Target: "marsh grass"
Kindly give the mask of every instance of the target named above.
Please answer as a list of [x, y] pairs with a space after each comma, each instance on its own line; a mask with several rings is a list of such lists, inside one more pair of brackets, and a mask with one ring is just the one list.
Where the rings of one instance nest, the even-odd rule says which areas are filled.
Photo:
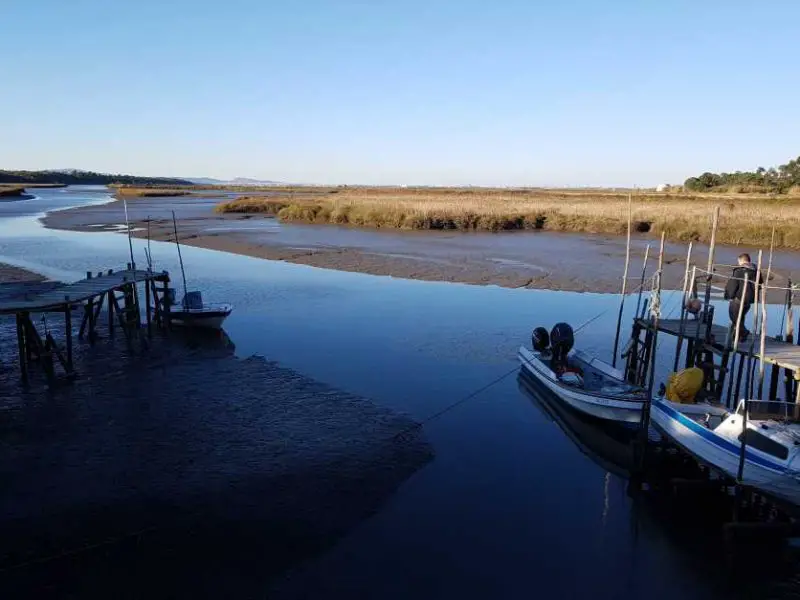
[[16, 197], [25, 195], [25, 188], [20, 186], [8, 186], [0, 185], [0, 197]]
[[[479, 231], [530, 230], [594, 233], [623, 234], [627, 227], [627, 193], [601, 190], [498, 190], [468, 188], [417, 189], [362, 188], [342, 188], [306, 194], [297, 189], [290, 195], [267, 197], [244, 197], [217, 205], [217, 212], [272, 214], [287, 222], [329, 223], [378, 228]], [[633, 202], [634, 227], [637, 232], [666, 233], [667, 238], [674, 241], [707, 240], [710, 233], [710, 216], [714, 206], [721, 205], [720, 225], [717, 239], [722, 243], [757, 245], [769, 244], [772, 228], [776, 224], [776, 246], [800, 249], [800, 197], [787, 195], [775, 196], [734, 194], [658, 194], [636, 193]]]
[[116, 196], [137, 197], [171, 197], [192, 195], [192, 191], [184, 189], [177, 189], [161, 187], [117, 187], [116, 192]]

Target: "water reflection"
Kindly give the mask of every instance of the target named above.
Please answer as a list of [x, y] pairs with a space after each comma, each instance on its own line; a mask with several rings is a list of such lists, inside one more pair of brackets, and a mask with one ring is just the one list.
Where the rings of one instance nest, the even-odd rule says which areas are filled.
[[[695, 527], [676, 527], [674, 512], [645, 509], [627, 493], [631, 454], [616, 432], [603, 431], [535, 395], [520, 395], [520, 383], [512, 375], [423, 429], [436, 455], [391, 495], [367, 520], [337, 531], [343, 536], [270, 593], [292, 597], [515, 597], [528, 596], [592, 598], [731, 598], [720, 582], [725, 573], [709, 567], [721, 550]], [[224, 299], [237, 307], [226, 323], [227, 338], [220, 351], [245, 359], [255, 353], [321, 382], [374, 401], [378, 406], [422, 421], [514, 367], [519, 344], [527, 341], [532, 328], [565, 320], [577, 326], [607, 312], [576, 335], [581, 349], [607, 359], [613, 342], [617, 298], [609, 295], [561, 293], [398, 280], [267, 261], [189, 247], [184, 252], [189, 286], [203, 290], [209, 301]], [[228, 390], [217, 387], [202, 364], [185, 376], [195, 378], [196, 403], [184, 397], [140, 405], [117, 405], [120, 415], [139, 414], [141, 425], [155, 424], [174, 437], [173, 446], [192, 439], [201, 466], [216, 456], [213, 473], [232, 467], [263, 473], [273, 468], [269, 452], [289, 434], [280, 428], [265, 429], [273, 412], [262, 408], [274, 392], [261, 390], [239, 406]], [[124, 235], [106, 232], [78, 233], [42, 229], [35, 216], [57, 204], [100, 201], [101, 192], [42, 191], [40, 204], [0, 220], [0, 261], [28, 266], [62, 280], [80, 279], [87, 270], [118, 268], [130, 260]], [[301, 449], [342, 411], [334, 411], [296, 430], [286, 448]], [[152, 243], [156, 268], [179, 273], [174, 245]], [[671, 369], [673, 341], [661, 338], [659, 378]], [[256, 554], [240, 564], [239, 578], [257, 577], [255, 565], [271, 558]], [[243, 494], [225, 497], [259, 504], [261, 488], [245, 486]], [[116, 440], [96, 420], [90, 432], [112, 448]], [[307, 494], [307, 506], [324, 514], [326, 496]], [[236, 383], [244, 387], [263, 376], [255, 369]], [[279, 410], [297, 415], [298, 407], [285, 397]], [[144, 263], [144, 241], [134, 240], [134, 255]], [[145, 394], [143, 383], [133, 374], [125, 382]], [[345, 446], [359, 442], [360, 434], [338, 438]], [[631, 319], [635, 301], [626, 303], [625, 324]], [[664, 298], [665, 313], [678, 306], [674, 299]], [[78, 441], [84, 435], [79, 418], [73, 431]], [[80, 415], [97, 400], [87, 401], [74, 410]], [[214, 565], [206, 565], [205, 580], [214, 579]], [[198, 468], [193, 483], [202, 484], [206, 475]], [[232, 428], [221, 415], [238, 415]], [[306, 398], [325, 406], [324, 394]], [[138, 430], [127, 431], [133, 448]], [[84, 378], [77, 383], [85, 389], [94, 385]], [[122, 419], [114, 422], [111, 433], [118, 433]], [[252, 538], [270, 534], [257, 528]], [[792, 582], [785, 573], [775, 580]], [[171, 472], [156, 478], [163, 484]]]

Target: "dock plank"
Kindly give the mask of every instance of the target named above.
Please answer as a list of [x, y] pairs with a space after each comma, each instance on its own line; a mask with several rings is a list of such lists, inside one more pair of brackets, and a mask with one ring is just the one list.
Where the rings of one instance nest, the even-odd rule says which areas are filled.
[[106, 293], [134, 280], [140, 282], [165, 277], [167, 272], [152, 272], [139, 269], [135, 270], [122, 270], [88, 279], [84, 279], [68, 284], [59, 285], [52, 289], [39, 291], [27, 294], [23, 297], [0, 297], [0, 314], [12, 314], [22, 312], [33, 312], [49, 310], [69, 304], [76, 304], [98, 295]]

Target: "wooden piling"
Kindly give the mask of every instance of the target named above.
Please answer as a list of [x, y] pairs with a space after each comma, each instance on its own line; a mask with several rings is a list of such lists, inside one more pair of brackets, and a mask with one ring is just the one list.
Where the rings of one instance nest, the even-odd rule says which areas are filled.
[[632, 196], [629, 192], [628, 199], [628, 220], [627, 229], [626, 252], [620, 296], [620, 304], [618, 312], [618, 317], [613, 351], [612, 366], [616, 368], [620, 332], [626, 292], [631, 249], [632, 213]]
[[66, 350], [66, 370], [71, 373], [73, 369], [73, 359], [72, 320], [71, 307], [69, 303], [69, 296], [65, 296], [65, 328]]
[[108, 322], [108, 326], [110, 338], [114, 336], [114, 318], [115, 294], [115, 290], [110, 290], [107, 294]]
[[673, 371], [677, 372], [682, 348], [685, 320], [687, 316], [687, 305], [692, 289], [693, 289], [696, 276], [696, 268], [692, 268], [691, 273], [691, 285], [689, 282], [691, 257], [693, 245], [690, 241], [688, 248], [682, 289], [680, 321], [681, 321], [680, 330], [676, 345], [676, 351], [674, 361]]
[[648, 244], [645, 249], [643, 264], [641, 273], [641, 277], [639, 289], [636, 312], [634, 317], [638, 317], [642, 299], [643, 292], [646, 273], [647, 265], [649, 257], [650, 248], [650, 244]]
[[150, 283], [146, 280], [144, 285], [145, 291], [146, 313], [146, 323], [148, 337], [152, 335], [151, 324], [151, 296]]
[[[740, 302], [736, 321], [734, 325], [735, 329], [734, 333], [733, 354], [731, 369], [731, 380], [728, 389], [727, 402], [727, 406], [732, 408], [738, 400], [738, 396], [740, 388], [744, 358], [741, 358], [741, 363], [739, 367], [735, 388], [733, 379], [734, 369], [738, 354], [737, 355], [740, 339], [740, 334], [744, 310], [744, 302]], [[749, 277], [745, 272], [744, 283], [744, 289], [746, 294]], [[735, 395], [733, 399], [733, 404], [731, 404], [731, 397], [735, 390]]]
[[22, 383], [27, 384], [28, 382], [28, 366], [26, 344], [26, 334], [23, 319], [24, 318], [22, 313], [16, 313], [16, 322], [19, 357], [19, 361]]
[[720, 206], [716, 206], [712, 218], [712, 229], [709, 247], [709, 251], [707, 269], [709, 276], [713, 270], [715, 252], [716, 236], [719, 223], [720, 211]]

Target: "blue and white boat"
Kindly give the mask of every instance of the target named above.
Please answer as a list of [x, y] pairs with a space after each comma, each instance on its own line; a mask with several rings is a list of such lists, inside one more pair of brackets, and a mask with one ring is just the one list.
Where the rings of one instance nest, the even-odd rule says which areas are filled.
[[[745, 456], [742, 483], [758, 490], [766, 495], [800, 505], [800, 422], [798, 421], [800, 406], [794, 403], [757, 401], [741, 402], [732, 414], [722, 406], [705, 403], [687, 404], [676, 403], [662, 398], [653, 398], [651, 405], [651, 422], [658, 430], [701, 462], [721, 470], [732, 478], [737, 478], [743, 441], [745, 439]], [[746, 439], [744, 434], [745, 410], [747, 410]]]

